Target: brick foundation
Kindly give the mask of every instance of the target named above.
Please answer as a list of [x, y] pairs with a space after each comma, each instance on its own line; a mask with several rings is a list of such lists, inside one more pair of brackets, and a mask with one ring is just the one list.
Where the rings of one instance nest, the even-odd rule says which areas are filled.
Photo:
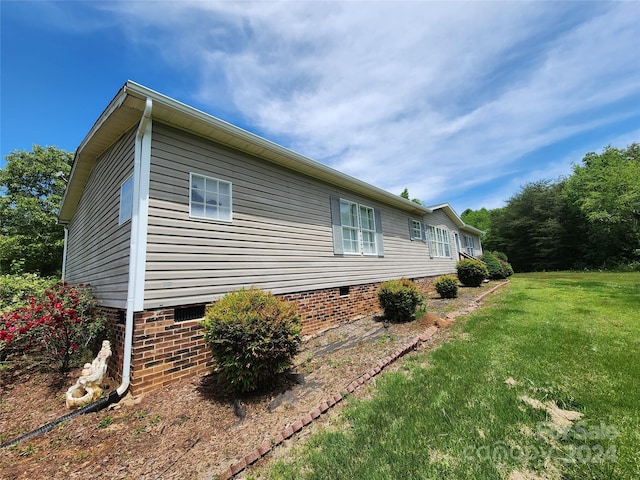
[[[134, 314], [134, 324], [132, 358], [132, 372], [130, 390], [133, 395], [143, 394], [183, 378], [208, 371], [212, 364], [211, 355], [203, 340], [203, 331], [199, 324], [200, 319], [175, 322], [173, 307], [139, 312]], [[303, 335], [310, 335], [351, 320], [377, 313], [381, 310], [377, 300], [377, 292], [381, 283], [373, 283], [279, 295], [283, 299], [297, 304], [303, 321]], [[114, 334], [112, 349], [113, 355], [109, 363], [109, 375], [120, 381], [124, 346], [124, 311], [104, 307]], [[412, 279], [425, 294], [432, 287], [433, 277]]]
[[106, 317], [112, 333], [111, 340], [112, 355], [108, 363], [108, 375], [119, 382], [121, 382], [123, 359], [125, 327], [124, 320], [124, 311], [111, 308], [101, 307], [102, 312]]

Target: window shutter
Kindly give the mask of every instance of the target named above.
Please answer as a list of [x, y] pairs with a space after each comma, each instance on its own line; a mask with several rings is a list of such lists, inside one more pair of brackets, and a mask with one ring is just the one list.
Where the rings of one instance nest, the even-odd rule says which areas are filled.
[[382, 229], [381, 211], [378, 209], [374, 209], [374, 213], [376, 234], [376, 242], [377, 252], [378, 256], [384, 256], [384, 249]]
[[334, 254], [344, 254], [340, 208], [340, 199], [334, 196], [330, 196], [330, 204], [331, 216], [332, 230], [333, 240]]

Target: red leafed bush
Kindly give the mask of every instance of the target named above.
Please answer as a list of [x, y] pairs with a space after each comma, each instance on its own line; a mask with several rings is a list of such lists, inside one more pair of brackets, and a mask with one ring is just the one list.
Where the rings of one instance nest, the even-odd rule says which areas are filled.
[[67, 371], [72, 364], [73, 358], [92, 349], [98, 336], [105, 331], [106, 320], [98, 313], [96, 302], [89, 287], [84, 285], [74, 286], [61, 282], [46, 290], [42, 295], [30, 297], [28, 305], [21, 307], [16, 310], [3, 313], [0, 319], [0, 359], [11, 353], [25, 353], [36, 356], [42, 355], [50, 361], [57, 363], [60, 370]]

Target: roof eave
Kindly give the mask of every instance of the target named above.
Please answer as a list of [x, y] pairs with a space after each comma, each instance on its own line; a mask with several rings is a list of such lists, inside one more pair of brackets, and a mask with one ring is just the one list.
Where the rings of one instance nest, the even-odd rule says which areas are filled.
[[125, 84], [118, 92], [96, 121], [76, 150], [71, 170], [65, 191], [62, 199], [57, 221], [60, 224], [66, 225], [70, 222], [80, 197], [85, 187], [87, 180], [96, 158], [90, 159], [90, 165], [85, 165], [83, 161], [85, 157], [85, 149], [116, 110], [123, 104], [127, 97]]
[[447, 202], [429, 207], [434, 211], [440, 209], [444, 210], [445, 212], [454, 222], [460, 229], [475, 234], [479, 236], [483, 235], [485, 232], [470, 225], [466, 224]]
[[[265, 160], [324, 181], [333, 185], [358, 193], [417, 215], [432, 213], [431, 209], [408, 200], [350, 176], [229, 123], [134, 82], [128, 80], [100, 116], [77, 149], [68, 184], [61, 205], [58, 222], [62, 224], [68, 224], [72, 218], [94, 164], [98, 157], [102, 153], [135, 124], [133, 114], [140, 116], [146, 99], [150, 98], [154, 103], [153, 117], [164, 123], [180, 128], [259, 157]], [[126, 125], [120, 125], [114, 118], [122, 109], [130, 102]]]
[[[211, 126], [221, 132], [224, 139], [214, 138], [216, 142], [225, 144], [285, 167], [327, 182], [377, 199], [383, 202], [413, 213], [419, 214], [432, 213], [430, 208], [415, 203], [332, 168], [303, 155], [243, 129], [195, 108], [129, 80], [124, 88], [129, 94], [145, 98], [151, 98], [154, 102], [154, 112], [158, 112], [157, 104], [162, 105], [204, 124]], [[168, 124], [172, 123], [164, 119]]]

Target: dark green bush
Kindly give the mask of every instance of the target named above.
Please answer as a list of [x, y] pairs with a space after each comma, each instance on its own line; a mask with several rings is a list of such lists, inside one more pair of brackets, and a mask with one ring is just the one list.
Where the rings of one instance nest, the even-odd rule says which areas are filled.
[[494, 254], [490, 252], [485, 252], [481, 257], [482, 262], [486, 265], [488, 272], [488, 279], [501, 279], [506, 277], [503, 267], [500, 261]]
[[456, 266], [458, 278], [463, 285], [473, 287], [477, 287], [482, 283], [484, 279], [488, 277], [488, 272], [487, 268], [483, 262], [477, 260], [465, 259], [457, 263]]
[[493, 255], [499, 259], [505, 261], [503, 262], [508, 262], [508, 258], [506, 254], [502, 252], [498, 251], [495, 251], [490, 253], [494, 254]]
[[226, 295], [207, 309], [203, 323], [205, 341], [216, 360], [222, 382], [238, 392], [251, 392], [263, 386], [277, 375], [289, 367], [300, 342], [301, 321], [294, 304], [282, 300], [271, 294], [255, 288], [238, 290]]
[[443, 298], [456, 298], [458, 295], [458, 282], [457, 278], [452, 275], [445, 275], [440, 277], [434, 282], [434, 286], [439, 295]]
[[514, 274], [514, 271], [510, 263], [506, 262], [501, 259], [497, 259], [500, 261], [503, 271], [504, 278], [507, 278]]
[[424, 296], [415, 283], [405, 278], [398, 280], [393, 280], [385, 282], [381, 285], [377, 293], [379, 302], [384, 311], [386, 319], [393, 322], [400, 321], [409, 321], [415, 319], [416, 310], [423, 300]]

